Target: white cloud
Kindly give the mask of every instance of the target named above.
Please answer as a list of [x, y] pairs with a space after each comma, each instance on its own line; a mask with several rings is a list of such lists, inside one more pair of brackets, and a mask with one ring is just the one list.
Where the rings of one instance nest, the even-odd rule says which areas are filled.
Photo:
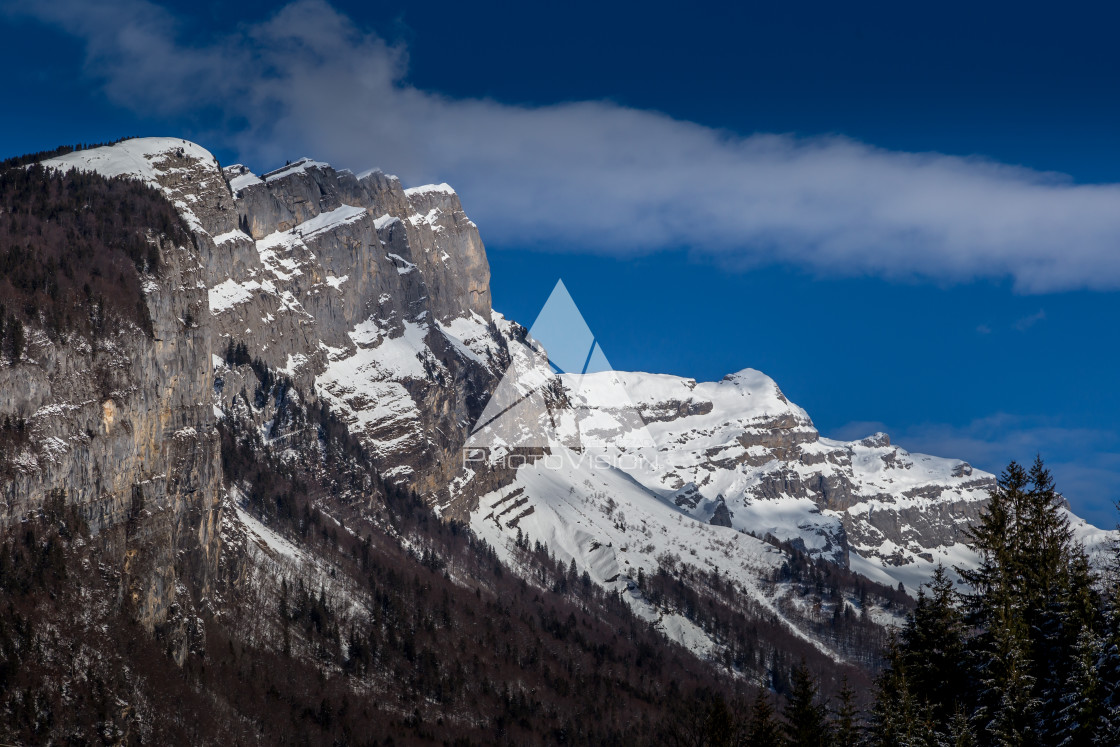
[[488, 239], [508, 245], [546, 245], [580, 251], [628, 253], [687, 246], [739, 268], [762, 262], [786, 262], [821, 272], [964, 281], [980, 277], [1011, 277], [1021, 292], [1120, 288], [1120, 185], [1077, 185], [1065, 177], [972, 158], [888, 151], [840, 137], [801, 139], [783, 135], [742, 136], [598, 100], [528, 108], [479, 99], [450, 99], [407, 84], [407, 51], [363, 30], [323, 1], [300, 0], [267, 19], [202, 43], [182, 42], [173, 16], [143, 0], [123, 0], [100, 4], [63, 0], [12, 10], [64, 28], [88, 44], [88, 69], [112, 100], [149, 116], [196, 115], [208, 144], [232, 147], [249, 163], [265, 167], [305, 154], [357, 169], [374, 164], [411, 182], [453, 182]]

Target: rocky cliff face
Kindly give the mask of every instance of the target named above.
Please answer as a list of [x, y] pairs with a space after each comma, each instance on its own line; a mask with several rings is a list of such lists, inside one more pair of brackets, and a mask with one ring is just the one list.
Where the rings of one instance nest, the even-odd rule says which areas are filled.
[[[173, 612], [195, 605], [209, 594], [212, 575], [219, 557], [218, 511], [221, 474], [212, 403], [211, 331], [203, 259], [194, 243], [151, 234], [150, 239], [158, 251], [160, 274], [145, 277], [143, 302], [151, 319], [151, 334], [132, 325], [121, 326], [109, 337], [91, 341], [73, 335], [63, 343], [30, 326], [30, 344], [22, 363], [0, 367], [0, 415], [27, 418], [29, 437], [16, 456], [13, 477], [2, 485], [2, 522], [9, 525], [42, 508], [50, 497], [78, 507], [94, 532], [114, 535], [121, 548], [122, 590], [147, 628], [167, 624]], [[163, 147], [152, 152], [147, 161], [151, 181], [172, 198], [195, 157]], [[63, 157], [52, 164], [65, 169], [75, 162]]]
[[[465, 423], [475, 418], [508, 355], [490, 320], [489, 268], [477, 228], [466, 216], [456, 194], [444, 184], [404, 191], [398, 179], [375, 171], [359, 177], [314, 161], [302, 160], [259, 178], [238, 165], [225, 170], [234, 199], [237, 229], [216, 235], [209, 269], [210, 301], [216, 347], [244, 341], [254, 356], [291, 377], [299, 389], [326, 400], [368, 444], [380, 470], [455, 511], [464, 512], [447, 489], [458, 473]], [[244, 376], [233, 370], [223, 372], [221, 404], [229, 408], [240, 394]]]
[[[467, 218], [456, 194], [446, 184], [404, 190], [398, 179], [375, 171], [358, 176], [306, 158], [259, 177], [239, 165], [221, 169], [210, 154], [195, 144], [159, 138], [132, 140], [55, 159], [48, 165], [94, 170], [107, 176], [128, 175], [159, 186], [193, 229], [197, 246], [190, 307], [197, 333], [206, 343], [191, 350], [217, 367], [216, 379], [208, 369], [193, 379], [208, 412], [237, 407], [246, 409], [266, 434], [274, 412], [270, 403], [252, 401], [256, 380], [249, 366], [227, 363], [225, 353], [231, 346], [244, 345], [250, 356], [289, 378], [312, 402], [321, 398], [364, 438], [381, 472], [429, 497], [449, 514], [466, 517], [472, 498], [453, 492], [466, 427], [477, 415], [509, 357], [491, 319], [488, 263], [476, 225]], [[213, 383], [216, 399], [205, 393]]]
[[163, 193], [184, 219], [194, 239], [185, 246], [158, 239], [161, 273], [144, 281], [144, 300], [153, 322], [151, 336], [136, 328], [97, 345], [59, 345], [33, 330], [29, 354], [20, 365], [0, 366], [0, 415], [27, 416], [32, 436], [15, 459], [19, 466], [3, 487], [3, 522], [16, 522], [59, 495], [82, 509], [94, 532], [120, 534], [123, 587], [148, 628], [177, 624], [186, 609], [205, 600], [219, 556], [219, 507], [223, 486], [214, 424], [224, 408], [241, 408], [269, 437], [276, 404], [251, 397], [257, 381], [250, 367], [224, 360], [229, 346], [243, 344], [253, 358], [291, 378], [304, 397], [324, 400], [364, 438], [381, 471], [438, 501], [449, 515], [467, 515], [471, 498], [452, 494], [466, 423], [475, 418], [508, 354], [491, 321], [488, 265], [478, 231], [446, 184], [405, 191], [398, 180], [375, 171], [360, 177], [306, 159], [259, 178], [236, 166], [222, 171], [210, 153], [180, 139], [135, 139], [50, 160], [45, 165], [60, 170], [75, 168], [143, 180]]

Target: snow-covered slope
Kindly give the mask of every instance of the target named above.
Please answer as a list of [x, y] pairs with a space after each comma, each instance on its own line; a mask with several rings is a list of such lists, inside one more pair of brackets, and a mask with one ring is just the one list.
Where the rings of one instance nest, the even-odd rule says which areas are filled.
[[577, 569], [586, 570], [594, 582], [622, 593], [637, 614], [649, 620], [670, 637], [704, 657], [718, 650], [718, 643], [678, 610], [658, 607], [645, 598], [635, 583], [641, 573], [650, 576], [661, 568], [675, 568], [682, 564], [714, 572], [735, 585], [738, 594], [756, 603], [765, 614], [784, 622], [790, 632], [833, 658], [840, 658], [826, 644], [805, 633], [795, 591], [788, 585], [771, 583], [772, 577], [790, 559], [785, 552], [757, 538], [728, 527], [697, 522], [664, 497], [642, 486], [623, 471], [595, 465], [589, 454], [558, 447], [546, 458], [519, 468], [513, 483], [484, 496], [471, 518], [471, 529], [494, 546], [509, 565], [518, 566], [515, 549], [518, 539], [530, 543], [542, 542], [562, 563], [575, 562]]
[[[196, 205], [219, 200], [228, 193], [218, 167], [218, 160], [203, 147], [185, 140], [174, 138], [151, 137], [125, 140], [112, 146], [77, 151], [44, 161], [44, 165], [63, 170], [75, 169], [95, 172], [107, 177], [122, 176], [139, 179], [162, 191], [175, 206], [193, 231], [205, 233], [206, 229], [195, 210]], [[194, 181], [193, 176], [204, 175], [202, 180]]]
[[[975, 472], [965, 462], [909, 454], [891, 443], [884, 433], [848, 444], [821, 438], [804, 410], [791, 403], [769, 377], [748, 368], [717, 382], [702, 383], [670, 376], [614, 372], [585, 375], [579, 391], [588, 408], [611, 411], [612, 401], [598, 396], [610, 383], [621, 382], [645, 421], [657, 446], [643, 451], [641, 460], [621, 461], [619, 465], [647, 485], [671, 497], [675, 504], [700, 521], [722, 520], [735, 528], [763, 536], [767, 533], [844, 564], [849, 548], [896, 566], [911, 563], [933, 549], [953, 544], [975, 510], [973, 505], [984, 499], [992, 476]], [[908, 511], [914, 514], [904, 527], [897, 517]], [[923, 526], [909, 531], [918, 520]]]
[[[552, 439], [551, 451], [578, 442], [586, 464], [600, 467], [598, 473], [619, 472], [646, 497], [640, 515], [669, 509], [686, 528], [683, 535], [698, 538], [714, 523], [761, 538], [769, 535], [815, 555], [849, 567], [875, 580], [916, 591], [937, 566], [971, 565], [976, 558], [967, 544], [966, 530], [979, 516], [995, 478], [963, 461], [908, 453], [881, 432], [851, 443], [822, 438], [805, 411], [788, 400], [770, 377], [748, 368], [717, 382], [703, 382], [667, 375], [610, 371], [556, 375], [550, 383], [546, 356], [531, 338], [520, 343], [513, 327], [502, 320], [515, 370], [505, 378], [524, 383], [516, 390], [547, 392], [535, 409], [525, 404], [508, 410], [500, 428], [490, 424], [471, 438], [480, 445], [514, 446], [530, 432], [537, 441]], [[1093, 550], [1115, 534], [1098, 530], [1070, 514], [1075, 533]], [[539, 517], [526, 525], [545, 541], [559, 530], [540, 527]], [[517, 483], [530, 502], [535, 486], [523, 483], [520, 471]], [[543, 511], [548, 520], [564, 524], [563, 512]], [[713, 557], [712, 565], [733, 572], [733, 563]], [[477, 514], [491, 515], [490, 495], [477, 510]], [[514, 394], [521, 404], [532, 402], [531, 395]], [[658, 546], [659, 536], [650, 552], [654, 554], [673, 548]], [[501, 447], [492, 458], [504, 459]]]

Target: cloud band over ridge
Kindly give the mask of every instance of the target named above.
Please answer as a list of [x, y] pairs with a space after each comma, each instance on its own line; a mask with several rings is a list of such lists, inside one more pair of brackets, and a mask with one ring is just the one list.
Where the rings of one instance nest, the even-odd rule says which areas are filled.
[[455, 186], [488, 240], [507, 246], [535, 246], [623, 254], [687, 247], [735, 268], [779, 261], [822, 273], [963, 282], [979, 278], [1010, 278], [1021, 293], [1120, 287], [1120, 184], [1078, 185], [1067, 177], [974, 158], [884, 150], [842, 137], [801, 138], [767, 133], [744, 136], [605, 101], [519, 106], [481, 99], [455, 99], [418, 89], [407, 82], [407, 50], [361, 28], [322, 0], [297, 0], [271, 17], [199, 43], [184, 41], [178, 18], [145, 0], [119, 0], [98, 4], [63, 0], [7, 10], [61, 28], [87, 44], [87, 69], [113, 101], [148, 117], [194, 117], [205, 144], [226, 146], [260, 169], [303, 154], [357, 170], [373, 165], [398, 175], [408, 184], [446, 181]]

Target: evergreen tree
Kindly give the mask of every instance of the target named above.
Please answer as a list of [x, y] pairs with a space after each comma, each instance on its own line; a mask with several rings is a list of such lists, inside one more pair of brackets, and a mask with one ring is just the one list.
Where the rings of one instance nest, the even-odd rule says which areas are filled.
[[1070, 689], [1074, 680], [1086, 673], [1077, 671], [1077, 650], [1085, 633], [1091, 641], [1099, 604], [1094, 587], [1095, 580], [1084, 550], [1076, 545], [1052, 477], [1039, 457], [1028, 472], [1029, 485], [1022, 508], [1020, 535], [1021, 547], [1015, 563], [1016, 573], [1021, 580], [1022, 608], [1029, 640], [1026, 653], [1031, 658], [1031, 671], [1039, 704], [1037, 728], [1041, 739], [1049, 745], [1063, 741], [1057, 732], [1068, 704], [1082, 696]]
[[1021, 647], [1025, 637], [1021, 631], [1022, 623], [1011, 618], [995, 620], [991, 638], [992, 648], [986, 660], [981, 681], [982, 704], [977, 714], [992, 742], [1001, 747], [1025, 747], [1029, 745], [1041, 744], [1037, 728], [1039, 717], [1039, 701], [1034, 695], [1034, 678], [1029, 674], [1030, 663]]
[[830, 743], [830, 736], [826, 716], [827, 708], [819, 702], [817, 685], [803, 660], [792, 672], [792, 689], [786, 706], [783, 712], [786, 722], [787, 744], [791, 747], [821, 747]]
[[922, 589], [914, 612], [887, 654], [887, 666], [877, 681], [877, 698], [871, 713], [870, 744], [894, 747], [917, 745], [968, 747], [975, 745], [1120, 745], [1120, 564], [1120, 547], [1116, 548], [1118, 572], [1103, 596], [1085, 549], [1075, 542], [1062, 498], [1040, 458], [1027, 470], [1012, 461], [1000, 476], [979, 522], [970, 530], [970, 541], [980, 560], [974, 568], [958, 569], [970, 592], [958, 596], [944, 569], [937, 569], [927, 591]]
[[751, 747], [781, 747], [783, 743], [780, 727], [776, 719], [774, 710], [770, 703], [766, 689], [759, 688], [751, 710], [751, 717], [746, 731], [747, 744]]
[[1098, 679], [1099, 719], [1095, 732], [1092, 737], [1094, 745], [1101, 747], [1120, 744], [1120, 543], [1114, 550], [1114, 564], [1103, 625], [1104, 632], [1095, 669]]
[[953, 583], [944, 567], [939, 564], [929, 585], [929, 596], [920, 588], [916, 607], [902, 634], [901, 647], [910, 687], [927, 703], [936, 722], [947, 723], [960, 705], [960, 699], [968, 688], [967, 670], [962, 665], [965, 660], [964, 623], [957, 602]]
[[876, 701], [871, 713], [868, 744], [872, 747], [939, 747], [929, 709], [912, 691], [906, 669], [905, 656], [898, 641], [892, 640], [889, 646], [887, 657], [888, 665], [880, 675], [876, 684]]
[[1076, 546], [1052, 478], [1039, 457], [1028, 471], [1012, 461], [1001, 476], [978, 526], [971, 531], [972, 544], [982, 558], [978, 568], [962, 570], [962, 576], [973, 590], [966, 598], [967, 622], [978, 632], [968, 643], [977, 682], [976, 715], [983, 731], [1000, 744], [1057, 743], [1063, 711], [1076, 696], [1070, 693], [1076, 659], [1073, 655], [1083, 631], [1093, 629], [1098, 603], [1093, 587], [1094, 579], [1083, 549]]
[[998, 479], [997, 486], [989, 493], [989, 503], [978, 524], [968, 530], [970, 543], [980, 556], [980, 561], [975, 568], [957, 568], [958, 572], [972, 589], [972, 593], [965, 598], [968, 624], [981, 631], [988, 631], [999, 606], [1009, 604], [1013, 593], [1014, 571], [1011, 558], [1017, 554], [1017, 506], [1022, 503], [1022, 494], [1026, 491], [1027, 475], [1017, 462], [1012, 461]]
[[1071, 731], [1089, 735], [1095, 727], [1082, 719], [1095, 723], [1098, 713], [1097, 668], [1102, 646], [1100, 635], [1100, 598], [1094, 587], [1096, 582], [1086, 554], [1080, 546], [1072, 546], [1068, 552], [1067, 567], [1053, 590], [1043, 613], [1035, 616], [1034, 675], [1038, 681], [1038, 695], [1040, 702], [1039, 732], [1044, 741], [1051, 744], [1082, 744], [1081, 737], [1072, 736]]
[[941, 744], [945, 747], [975, 747], [979, 744], [968, 717], [962, 709], [958, 708], [955, 712], [949, 724], [947, 738], [941, 739]]
[[838, 695], [839, 702], [835, 711], [832, 724], [833, 740], [834, 747], [856, 747], [860, 742], [858, 719], [858, 710], [855, 704], [855, 696], [845, 677]]
[[1053, 728], [1053, 742], [1064, 747], [1073, 747], [1090, 744], [1093, 736], [1101, 725], [1101, 691], [1098, 668], [1103, 648], [1101, 639], [1090, 629], [1086, 628], [1081, 633], [1074, 656], [1074, 669], [1066, 685], [1059, 717]]

